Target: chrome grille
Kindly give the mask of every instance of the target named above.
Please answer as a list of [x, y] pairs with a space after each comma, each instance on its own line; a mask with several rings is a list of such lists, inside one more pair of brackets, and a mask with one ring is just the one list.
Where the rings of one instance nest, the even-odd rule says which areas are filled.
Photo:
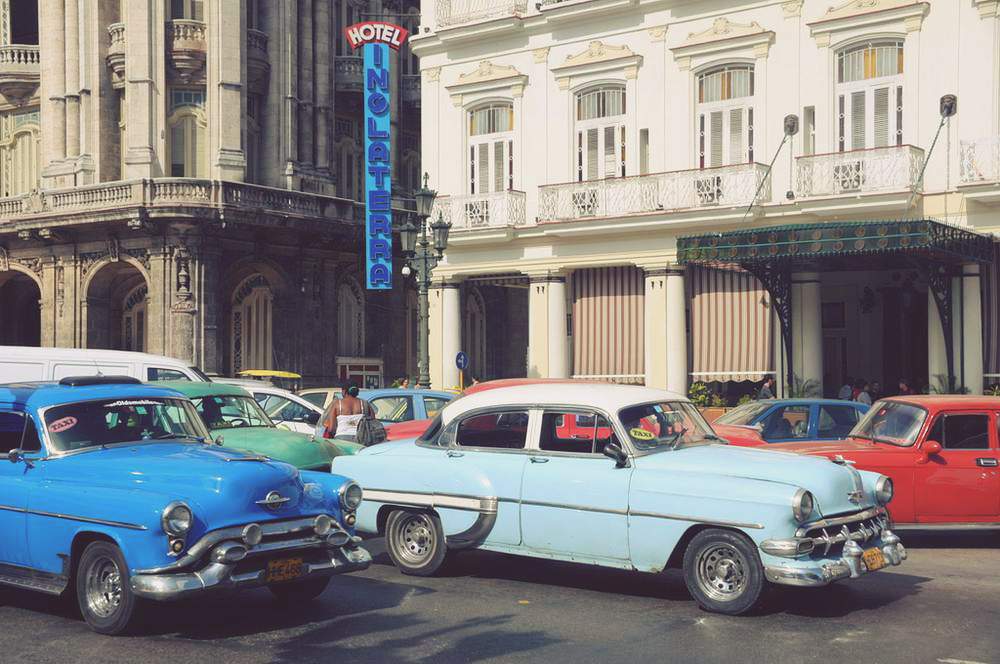
[[884, 512], [873, 515], [867, 512], [859, 512], [854, 520], [847, 516], [834, 519], [803, 527], [805, 537], [813, 539], [815, 553], [826, 556], [833, 552], [838, 553], [844, 543], [849, 540], [863, 544], [876, 539], [889, 525], [888, 517]]

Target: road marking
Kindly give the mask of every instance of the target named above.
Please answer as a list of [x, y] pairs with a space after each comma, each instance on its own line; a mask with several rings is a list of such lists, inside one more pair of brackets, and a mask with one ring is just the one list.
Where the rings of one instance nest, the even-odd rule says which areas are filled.
[[985, 664], [987, 663], [970, 660], [954, 659], [950, 658], [946, 658], [940, 659], [940, 658], [936, 661], [942, 664]]
[[530, 601], [526, 600], [518, 600], [518, 604], [521, 605], [529, 605], [530, 603]]

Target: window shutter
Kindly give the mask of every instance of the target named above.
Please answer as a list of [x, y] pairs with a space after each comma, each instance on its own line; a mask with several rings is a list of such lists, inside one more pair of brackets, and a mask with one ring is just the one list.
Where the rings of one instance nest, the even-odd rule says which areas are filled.
[[900, 147], [903, 143], [903, 90], [902, 86], [897, 86], [896, 91], [896, 145]]
[[605, 177], [616, 177], [618, 162], [616, 144], [616, 127], [612, 126], [603, 128], [604, 140], [604, 166], [602, 175]]
[[498, 141], [493, 144], [494, 153], [493, 158], [494, 171], [493, 176], [493, 192], [500, 192], [505, 190], [504, 186], [506, 163], [507, 161], [505, 151], [506, 145], [506, 141]]
[[851, 149], [862, 149], [866, 147], [865, 138], [865, 126], [866, 124], [865, 111], [866, 94], [864, 90], [851, 93]]
[[208, 154], [205, 129], [200, 126], [196, 119], [190, 118], [190, 124], [192, 147], [192, 152], [195, 163], [193, 170], [193, 177], [198, 178], [208, 177]]
[[583, 146], [584, 140], [584, 134], [582, 131], [578, 131], [577, 136], [577, 169], [578, 181], [584, 181], [584, 150]]
[[698, 134], [699, 144], [699, 168], [705, 168], [705, 156], [706, 152], [705, 147], [705, 117], [703, 114], [699, 116], [699, 130]]
[[508, 183], [507, 190], [514, 190], [514, 166], [513, 145], [513, 141], [508, 141], [507, 146], [508, 170]]
[[838, 151], [842, 152], [846, 150], [845, 121], [845, 115], [846, 111], [845, 106], [845, 99], [844, 95], [840, 95], [838, 99]]
[[620, 177], [626, 177], [626, 129], [624, 125], [620, 125], [618, 129], [620, 137]]
[[470, 180], [470, 194], [476, 194], [476, 152], [477, 146], [470, 146], [470, 160], [469, 164]]
[[729, 135], [730, 148], [729, 158], [729, 162], [734, 164], [739, 163], [744, 153], [743, 108], [730, 110]]
[[873, 110], [874, 118], [874, 147], [884, 147], [889, 145], [889, 88], [879, 88], [874, 90]]
[[747, 109], [747, 136], [748, 158], [748, 163], [754, 163], [754, 109], [751, 107]]
[[723, 151], [722, 147], [723, 135], [723, 114], [721, 111], [711, 112], [710, 121], [711, 125], [710, 148], [710, 167], [721, 166], [723, 161]]
[[587, 130], [586, 136], [587, 146], [586, 144], [587, 168], [586, 180], [593, 180], [599, 178], [598, 164], [599, 148], [598, 144], [599, 134], [597, 128], [592, 128]]
[[485, 193], [489, 192], [490, 183], [489, 170], [490, 163], [489, 158], [489, 144], [481, 144], [477, 146], [478, 150], [478, 168], [479, 172], [478, 183], [480, 193]]

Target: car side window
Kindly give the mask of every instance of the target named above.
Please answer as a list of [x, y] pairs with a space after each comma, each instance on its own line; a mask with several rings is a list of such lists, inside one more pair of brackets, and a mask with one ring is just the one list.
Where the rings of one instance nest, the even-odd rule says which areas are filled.
[[10, 411], [0, 411], [0, 453], [6, 453], [19, 448], [25, 432], [26, 417], [23, 413]]
[[926, 439], [938, 441], [945, 450], [980, 450], [989, 448], [989, 417], [984, 414], [943, 414], [938, 416]]
[[376, 418], [383, 422], [395, 423], [414, 420], [412, 398], [408, 396], [393, 396], [372, 399], [370, 402], [376, 413]]
[[321, 408], [325, 407], [326, 397], [326, 393], [320, 392], [315, 393], [310, 393], [301, 395], [303, 399]]
[[763, 426], [762, 435], [765, 440], [777, 440], [801, 438], [807, 438], [808, 431], [809, 406], [785, 406], [774, 409], [762, 422]]
[[569, 412], [547, 411], [543, 414], [538, 448], [545, 451], [562, 452], [581, 454], [602, 454], [605, 445], [614, 439], [613, 430], [605, 417], [592, 412]]
[[147, 370], [147, 382], [180, 380], [187, 381], [191, 380], [186, 374], [178, 370], [154, 367], [149, 367]]
[[423, 401], [426, 413], [426, 417], [429, 419], [434, 418], [448, 402], [448, 400], [438, 397], [424, 396]]
[[824, 405], [819, 408], [818, 437], [826, 439], [834, 439], [845, 438], [857, 423], [859, 418], [859, 410], [851, 406], [833, 405]]
[[477, 414], [462, 420], [458, 425], [455, 438], [455, 442], [460, 446], [508, 449], [523, 449], [526, 443], [528, 419], [528, 411], [503, 411], [497, 412]]

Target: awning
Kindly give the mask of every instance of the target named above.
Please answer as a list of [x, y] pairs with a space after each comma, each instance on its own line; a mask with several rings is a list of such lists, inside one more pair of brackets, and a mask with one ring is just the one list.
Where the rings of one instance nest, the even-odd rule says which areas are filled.
[[807, 263], [810, 269], [830, 270], [858, 268], [871, 269], [871, 264], [866, 260], [873, 256], [891, 263], [917, 256], [944, 263], [992, 262], [992, 240], [988, 237], [966, 229], [931, 220], [897, 220], [893, 221], [866, 221], [789, 225], [680, 237], [677, 244], [678, 263], [695, 264]]

